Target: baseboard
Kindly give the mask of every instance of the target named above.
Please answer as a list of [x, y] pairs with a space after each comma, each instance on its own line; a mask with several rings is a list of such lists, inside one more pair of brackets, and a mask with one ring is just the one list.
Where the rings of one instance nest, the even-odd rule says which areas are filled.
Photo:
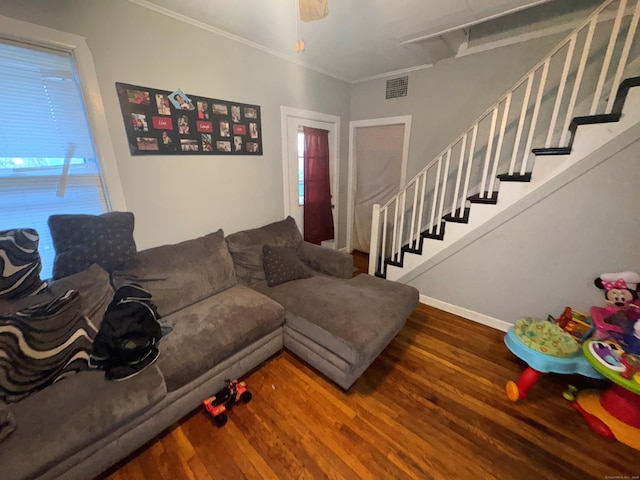
[[458, 306], [429, 297], [421, 294], [419, 299], [420, 303], [437, 308], [450, 313], [460, 316], [489, 327], [505, 332], [514, 325], [505, 321]]

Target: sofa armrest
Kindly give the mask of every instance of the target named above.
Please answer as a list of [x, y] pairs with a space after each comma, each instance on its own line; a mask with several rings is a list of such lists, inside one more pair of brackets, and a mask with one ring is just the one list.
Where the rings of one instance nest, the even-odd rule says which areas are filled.
[[304, 241], [297, 251], [298, 257], [308, 266], [313, 269], [322, 273], [341, 278], [353, 278], [353, 258], [350, 254], [317, 245]]

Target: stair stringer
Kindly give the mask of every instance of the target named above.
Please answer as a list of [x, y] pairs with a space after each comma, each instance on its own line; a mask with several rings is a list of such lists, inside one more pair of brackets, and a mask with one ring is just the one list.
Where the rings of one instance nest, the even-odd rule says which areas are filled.
[[[507, 221], [608, 158], [608, 156], [590, 155], [602, 149], [615, 138], [622, 135], [635, 125], [640, 124], [640, 88], [630, 88], [620, 119], [618, 122], [581, 125], [576, 130], [571, 153], [560, 156], [536, 156], [531, 182], [500, 182], [498, 200], [496, 205], [472, 204], [468, 224], [447, 223], [444, 239], [438, 241], [425, 238], [421, 255], [405, 252], [402, 268], [387, 264], [386, 278], [405, 283], [410, 281], [476, 240]], [[636, 136], [629, 136], [628, 143], [636, 140]], [[582, 161], [591, 156], [592, 161]]]

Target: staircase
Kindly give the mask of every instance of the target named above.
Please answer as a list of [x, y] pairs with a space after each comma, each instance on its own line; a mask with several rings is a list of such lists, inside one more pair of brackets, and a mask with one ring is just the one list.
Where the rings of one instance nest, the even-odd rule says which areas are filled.
[[430, 162], [397, 194], [382, 206], [375, 204], [373, 209], [369, 266], [370, 274], [393, 280], [406, 281], [427, 269], [435, 259], [472, 241], [488, 229], [516, 215], [527, 205], [527, 199], [539, 198], [560, 174], [578, 168], [581, 161], [627, 129], [640, 122], [640, 87], [640, 59], [640, 47], [635, 37], [640, 16], [640, 0], [607, 0], [469, 127]]

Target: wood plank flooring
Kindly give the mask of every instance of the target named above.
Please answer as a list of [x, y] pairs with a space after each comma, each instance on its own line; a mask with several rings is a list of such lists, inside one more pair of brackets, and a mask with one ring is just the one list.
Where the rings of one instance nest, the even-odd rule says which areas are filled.
[[[226, 427], [217, 428], [201, 407], [100, 478], [112, 480], [157, 479], [417, 479], [539, 479], [640, 478], [640, 452], [594, 434], [560, 394], [569, 382], [581, 387], [603, 385], [577, 376], [545, 375], [526, 400], [515, 404], [507, 399], [503, 388], [508, 379], [517, 379], [525, 366], [505, 348], [501, 332], [421, 304], [409, 318], [405, 327], [351, 389], [346, 393], [288, 352], [279, 354], [245, 377], [254, 399], [233, 409]], [[366, 269], [355, 257], [358, 270]]]

